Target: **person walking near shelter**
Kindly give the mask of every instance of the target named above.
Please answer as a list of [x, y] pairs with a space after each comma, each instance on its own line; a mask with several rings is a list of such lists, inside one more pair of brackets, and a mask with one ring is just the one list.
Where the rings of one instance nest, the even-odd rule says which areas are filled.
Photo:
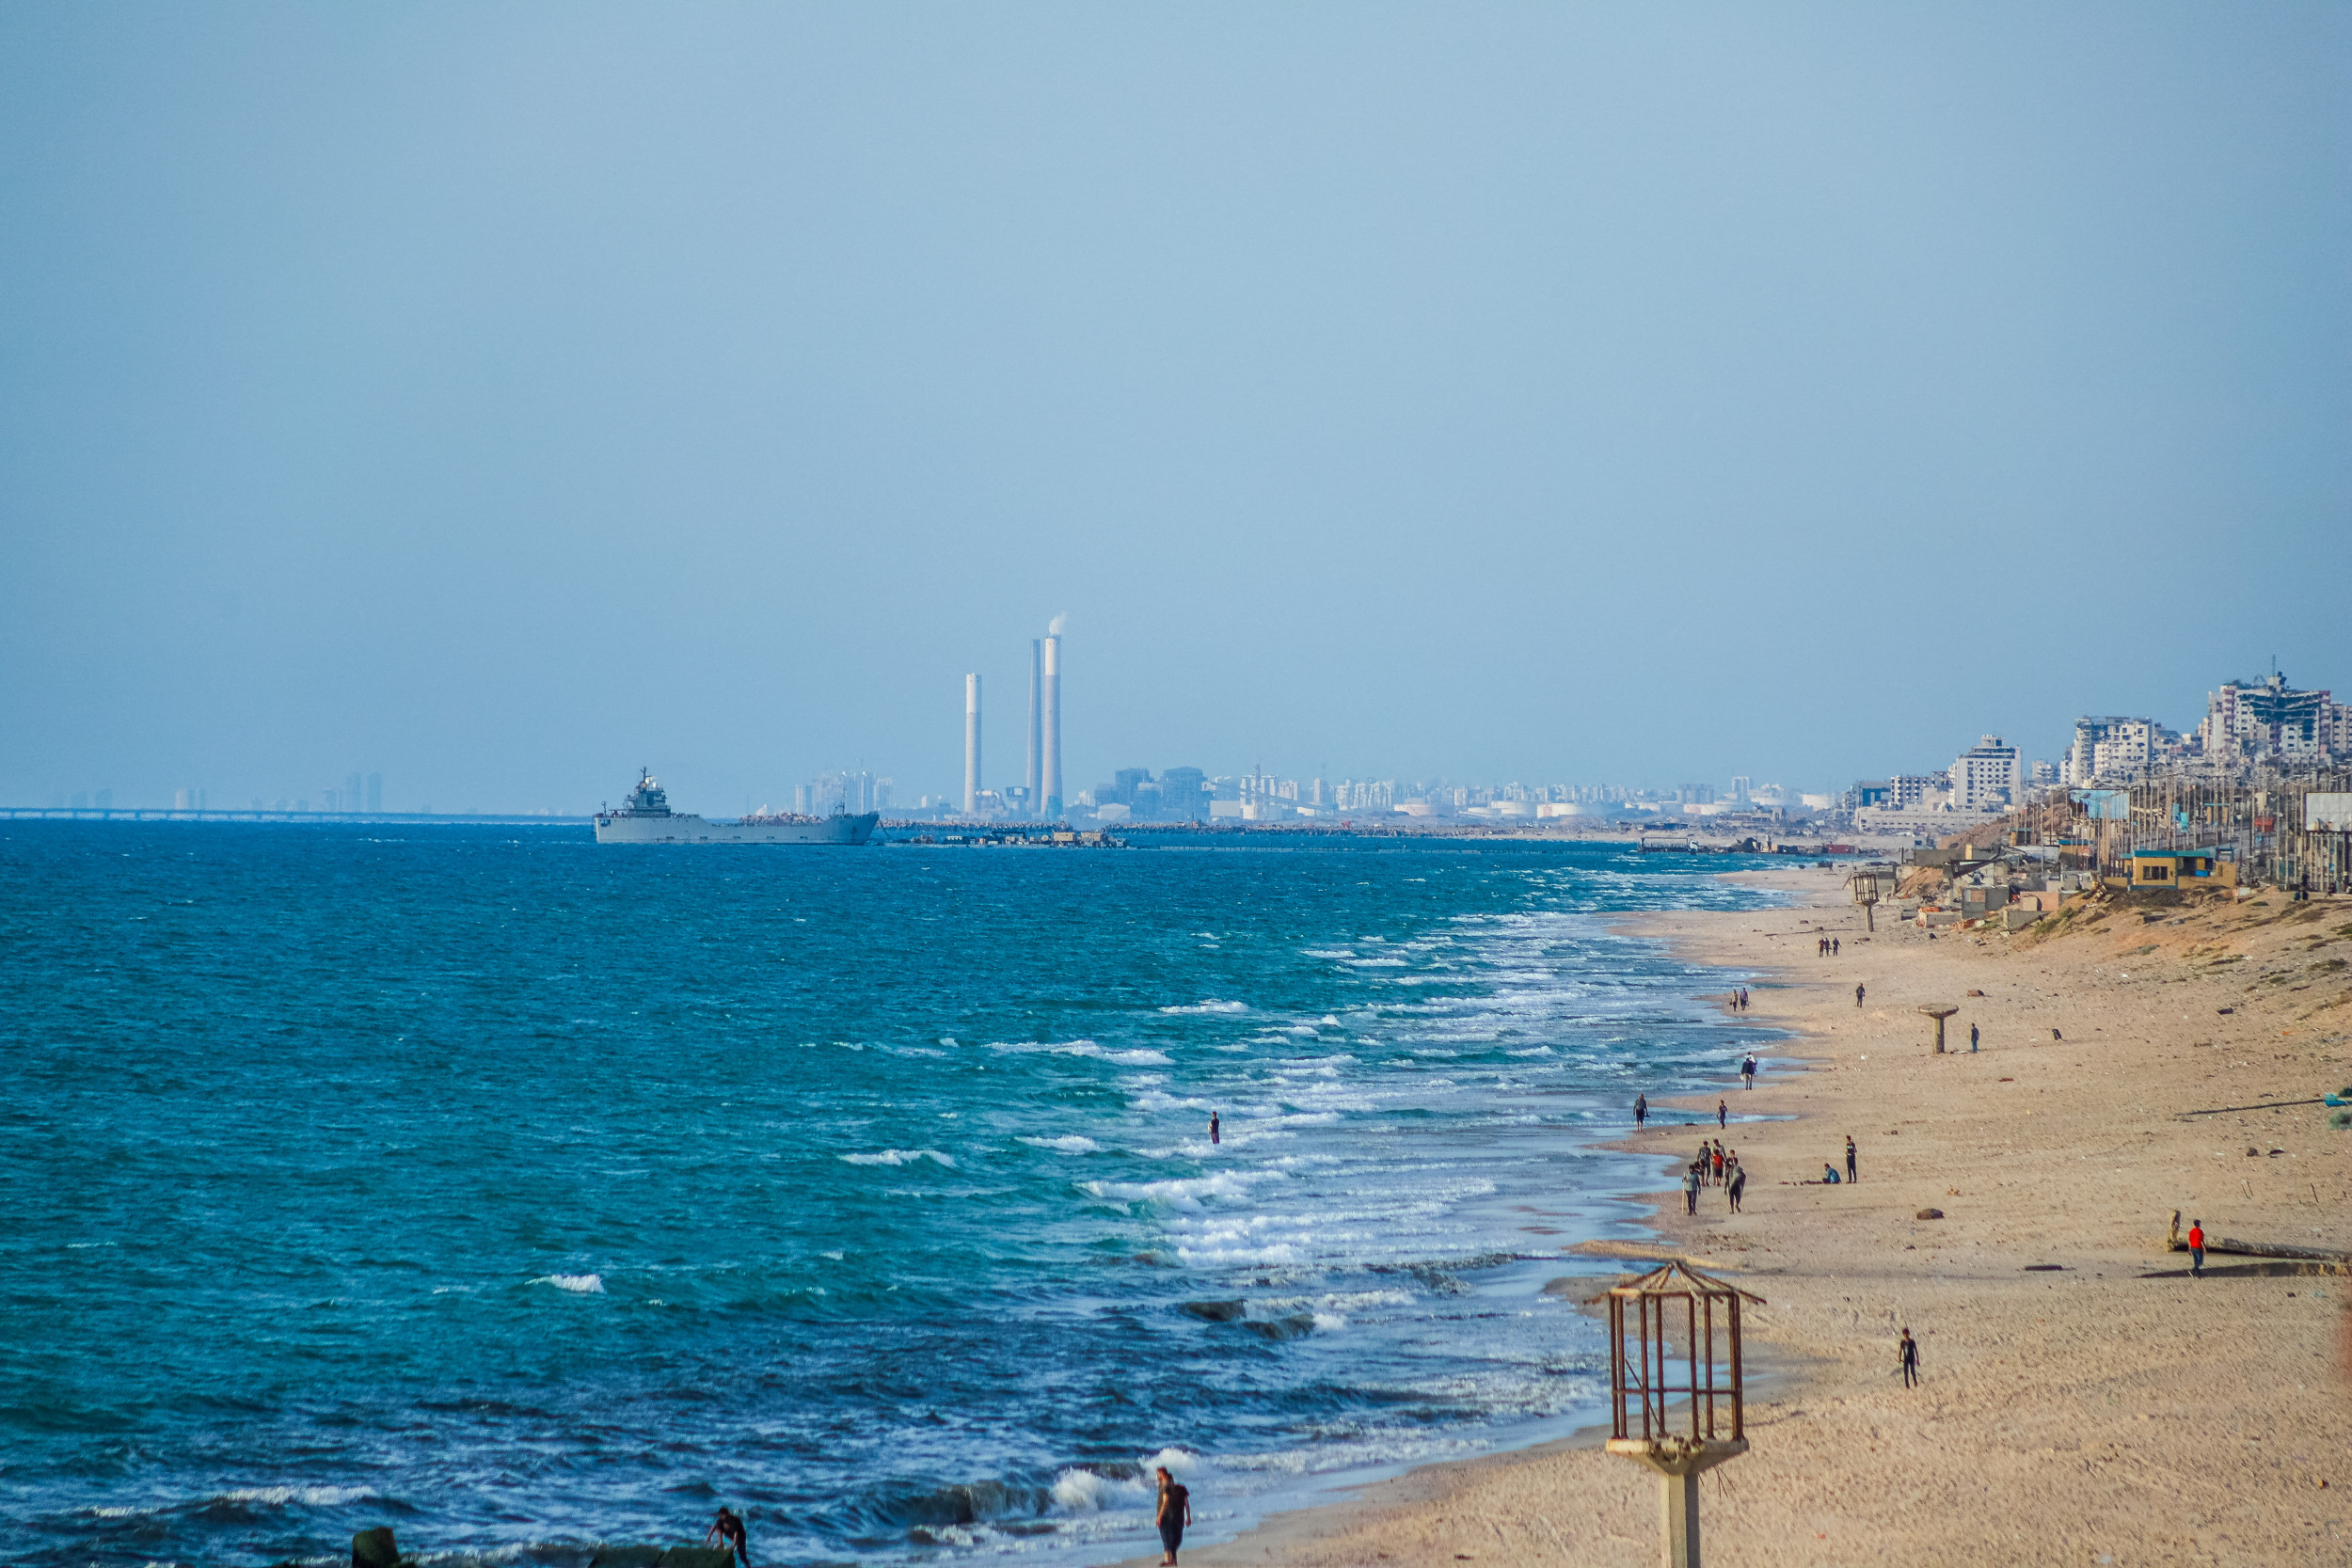
[[2192, 1278], [2201, 1278], [2204, 1260], [2205, 1242], [2201, 1220], [2192, 1219], [2187, 1243], [2192, 1260]]
[[1163, 1568], [1177, 1563], [1184, 1529], [1191, 1522], [1188, 1489], [1177, 1482], [1165, 1465], [1157, 1468], [1158, 1485], [1158, 1501], [1155, 1520], [1164, 1549]]
[[1919, 1379], [1917, 1344], [1907, 1327], [1902, 1330], [1899, 1347], [1899, 1366], [1906, 1389], [1917, 1386]]

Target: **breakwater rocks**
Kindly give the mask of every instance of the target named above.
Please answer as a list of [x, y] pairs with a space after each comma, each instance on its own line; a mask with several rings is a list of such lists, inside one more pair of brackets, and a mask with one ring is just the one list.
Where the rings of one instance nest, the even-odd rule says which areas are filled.
[[[730, 1548], [704, 1545], [599, 1544], [580, 1546], [569, 1554], [559, 1549], [534, 1552], [530, 1560], [562, 1568], [732, 1568], [734, 1554]], [[415, 1568], [417, 1558], [401, 1554], [394, 1532], [389, 1527], [358, 1531], [352, 1541], [352, 1568]]]

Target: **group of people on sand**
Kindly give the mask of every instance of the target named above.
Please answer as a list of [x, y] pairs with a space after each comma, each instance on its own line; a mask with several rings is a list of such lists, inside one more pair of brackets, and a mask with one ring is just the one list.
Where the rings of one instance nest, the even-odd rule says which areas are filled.
[[1729, 1212], [1740, 1212], [1745, 1183], [1745, 1174], [1736, 1150], [1727, 1150], [1720, 1139], [1702, 1141], [1696, 1156], [1687, 1167], [1684, 1179], [1687, 1212], [1696, 1215], [1698, 1195], [1703, 1187], [1717, 1186], [1725, 1189]]
[[1821, 937], [1819, 942], [1819, 952], [1820, 957], [1829, 958], [1838, 956], [1841, 939], [1831, 937]]
[[1746, 987], [1738, 988], [1730, 994], [1729, 1001], [1731, 1011], [1743, 1012], [1749, 1009], [1749, 993]]

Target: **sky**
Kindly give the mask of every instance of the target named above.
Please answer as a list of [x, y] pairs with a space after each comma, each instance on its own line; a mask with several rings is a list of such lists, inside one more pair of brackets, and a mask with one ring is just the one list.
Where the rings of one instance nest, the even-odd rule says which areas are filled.
[[9, 6], [0, 28], [0, 804], [111, 787], [118, 804], [316, 797], [354, 770], [381, 772], [389, 809], [586, 811], [652, 765], [680, 808], [730, 814], [834, 768], [892, 776], [901, 800], [961, 788], [963, 674], [984, 677], [986, 784], [1019, 783], [1028, 642], [1063, 613], [1067, 789], [1127, 768], [1670, 786], [1743, 775], [1808, 789], [1939, 767], [1986, 731], [2054, 757], [2087, 711], [2193, 723], [2219, 682], [2268, 670], [2352, 697], [2352, 7], [2322, 6], [573, 5]]

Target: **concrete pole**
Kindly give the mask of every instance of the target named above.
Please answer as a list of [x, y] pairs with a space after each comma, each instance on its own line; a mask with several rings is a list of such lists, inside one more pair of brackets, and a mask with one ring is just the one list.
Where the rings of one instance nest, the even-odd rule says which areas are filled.
[[1033, 639], [1031, 665], [1028, 681], [1028, 720], [1025, 779], [1026, 814], [1032, 817], [1040, 816], [1042, 810], [1041, 781], [1041, 641]]
[[965, 705], [964, 771], [961, 809], [965, 816], [976, 815], [981, 786], [981, 711], [980, 706], [981, 676], [974, 672], [966, 676]]
[[1662, 1513], [1662, 1568], [1701, 1568], [1698, 1477], [1697, 1472], [1661, 1476], [1661, 1495]]
[[1062, 810], [1062, 752], [1059, 706], [1059, 635], [1050, 634], [1041, 640], [1041, 730], [1042, 817], [1048, 820], [1059, 819]]

